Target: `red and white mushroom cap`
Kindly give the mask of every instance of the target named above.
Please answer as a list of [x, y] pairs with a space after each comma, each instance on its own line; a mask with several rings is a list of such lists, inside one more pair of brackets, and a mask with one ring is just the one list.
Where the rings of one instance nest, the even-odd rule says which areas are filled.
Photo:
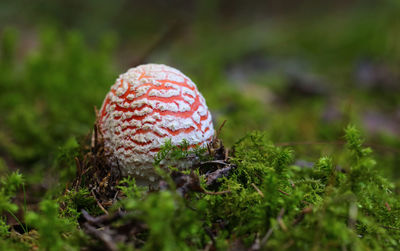
[[99, 126], [104, 138], [105, 148], [112, 157], [111, 161], [114, 165], [118, 164], [125, 175], [132, 175], [138, 178], [151, 181], [155, 179], [153, 167], [154, 158], [162, 145], [170, 138], [172, 145], [179, 145], [185, 139], [191, 147], [198, 146], [203, 146], [210, 142], [214, 134], [212, 119], [204, 98], [197, 89], [196, 85], [186, 76], [178, 70], [165, 65], [155, 64], [146, 64], [130, 69], [125, 73], [120, 75], [104, 100], [100, 113]]

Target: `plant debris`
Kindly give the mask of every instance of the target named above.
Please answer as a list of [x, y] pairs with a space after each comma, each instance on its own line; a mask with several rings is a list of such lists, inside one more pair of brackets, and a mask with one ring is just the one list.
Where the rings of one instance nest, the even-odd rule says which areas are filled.
[[[95, 121], [90, 147], [84, 146], [82, 150], [84, 156], [80, 159], [75, 157], [75, 161], [77, 169], [77, 173], [75, 181], [73, 182], [72, 189], [77, 190], [84, 186], [88, 188], [91, 194], [95, 199], [101, 210], [107, 214], [106, 208], [110, 207], [115, 202], [119, 192], [117, 187], [122, 177], [121, 172], [118, 168], [113, 168], [109, 165], [104, 147], [103, 135], [99, 129], [98, 120]], [[98, 114], [97, 108], [95, 110], [96, 114]]]
[[[82, 209], [82, 216], [84, 221], [81, 225], [82, 229], [94, 238], [102, 242], [107, 248], [109, 250], [115, 251], [119, 249], [117, 244], [123, 242], [132, 245], [136, 247], [143, 245], [144, 241], [139, 239], [138, 235], [148, 230], [146, 224], [142, 221], [135, 219], [131, 219], [126, 217], [126, 212], [118, 210], [111, 215], [102, 215], [97, 217], [93, 217], [86, 211]], [[117, 225], [116, 224], [117, 222], [122, 223]]]
[[[104, 214], [96, 217], [89, 214], [86, 210], [82, 209], [82, 216], [80, 222], [81, 228], [93, 238], [104, 244], [108, 250], [118, 250], [118, 243], [123, 243], [137, 247], [143, 245], [144, 241], [137, 236], [141, 235], [145, 235], [149, 229], [144, 222], [136, 217], [127, 217], [128, 213], [123, 207], [119, 207], [117, 211], [111, 213], [107, 210], [127, 196], [119, 189], [122, 178], [120, 171], [111, 168], [106, 160], [102, 135], [98, 129], [98, 125], [96, 121], [94, 128], [91, 147], [86, 152], [81, 159], [75, 157], [75, 161], [77, 168], [77, 176], [73, 184], [72, 189], [79, 190], [82, 186], [87, 187], [98, 206]], [[237, 166], [229, 162], [228, 152], [221, 141], [218, 137], [225, 121], [218, 130], [216, 135], [208, 146], [206, 155], [208, 160], [192, 164], [195, 165], [189, 168], [190, 172], [185, 171], [171, 170], [167, 179], [172, 181], [177, 194], [187, 198], [189, 193], [201, 193], [209, 195], [219, 195], [230, 193], [230, 190], [222, 191], [218, 191], [219, 179], [228, 177]], [[160, 190], [167, 190], [171, 189], [170, 185], [167, 180], [161, 178], [158, 188]], [[201, 184], [201, 179], [206, 180], [205, 187]], [[150, 187], [149, 193], [156, 192]], [[199, 174], [193, 171], [196, 169], [200, 170]]]

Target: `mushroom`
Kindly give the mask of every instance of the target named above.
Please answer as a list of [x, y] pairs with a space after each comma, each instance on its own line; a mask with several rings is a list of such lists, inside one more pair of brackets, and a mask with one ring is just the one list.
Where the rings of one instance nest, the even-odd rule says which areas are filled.
[[[214, 134], [212, 119], [204, 98], [197, 89], [196, 85], [186, 76], [178, 70], [168, 66], [159, 64], [145, 64], [130, 69], [125, 73], [120, 75], [105, 98], [99, 113], [99, 128], [103, 135], [105, 147], [109, 162], [112, 167], [119, 167], [123, 175], [134, 176], [138, 184], [146, 185], [153, 183], [158, 179], [153, 166], [155, 157], [166, 141], [171, 140], [172, 145], [179, 145], [185, 140], [189, 143], [189, 147], [204, 146], [211, 141]], [[182, 168], [187, 167], [189, 163], [183, 162], [177, 167]]]

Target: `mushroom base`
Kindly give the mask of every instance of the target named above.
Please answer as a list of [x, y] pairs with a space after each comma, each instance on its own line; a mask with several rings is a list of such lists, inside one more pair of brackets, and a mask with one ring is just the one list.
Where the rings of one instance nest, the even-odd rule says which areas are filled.
[[[159, 173], [156, 169], [156, 165], [152, 162], [142, 163], [134, 162], [130, 163], [125, 166], [116, 166], [117, 161], [114, 160], [110, 165], [114, 168], [119, 168], [123, 177], [131, 177], [135, 178], [136, 184], [140, 186], [148, 186], [152, 189], [158, 189], [159, 183], [161, 177]], [[158, 167], [167, 172], [170, 167], [179, 169], [180, 170], [188, 170], [200, 162], [197, 156], [188, 156], [187, 158], [178, 160], [169, 160], [171, 159], [162, 160]]]

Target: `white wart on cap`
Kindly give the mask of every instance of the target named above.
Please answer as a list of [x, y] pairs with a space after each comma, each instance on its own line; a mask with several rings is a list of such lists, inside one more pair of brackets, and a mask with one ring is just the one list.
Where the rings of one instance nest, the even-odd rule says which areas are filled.
[[148, 64], [132, 68], [118, 78], [107, 95], [100, 111], [99, 126], [104, 138], [105, 149], [110, 157], [110, 165], [119, 166], [124, 175], [131, 175], [140, 180], [153, 182], [156, 178], [153, 165], [154, 158], [162, 145], [170, 138], [172, 145], [179, 145], [185, 140], [189, 143], [190, 147], [203, 146], [210, 142], [214, 134], [212, 119], [204, 98], [197, 89], [196, 85], [186, 76], [178, 70], [165, 65], [155, 64]]

